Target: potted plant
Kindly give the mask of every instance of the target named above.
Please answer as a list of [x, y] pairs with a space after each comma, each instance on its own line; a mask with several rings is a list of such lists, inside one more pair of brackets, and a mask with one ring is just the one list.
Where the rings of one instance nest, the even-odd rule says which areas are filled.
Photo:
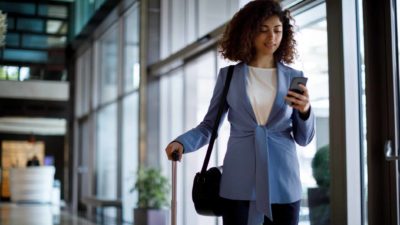
[[167, 196], [169, 192], [169, 186], [168, 179], [162, 174], [160, 170], [152, 168], [145, 169], [139, 169], [137, 179], [131, 191], [138, 191], [138, 197], [137, 208], [134, 209], [134, 225], [167, 225], [167, 210], [163, 209], [164, 206], [168, 206], [168, 201]]
[[310, 215], [310, 225], [330, 225], [330, 201], [329, 192], [330, 188], [329, 149], [329, 145], [325, 145], [317, 150], [312, 160], [312, 172], [318, 186], [314, 188], [308, 188], [308, 203]]

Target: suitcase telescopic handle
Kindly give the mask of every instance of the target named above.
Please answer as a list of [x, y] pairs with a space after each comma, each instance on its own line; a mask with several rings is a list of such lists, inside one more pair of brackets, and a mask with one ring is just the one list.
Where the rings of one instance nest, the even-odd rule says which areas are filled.
[[177, 181], [177, 162], [179, 159], [179, 154], [178, 150], [174, 150], [172, 154], [171, 153], [172, 161], [172, 190], [171, 209], [171, 225], [176, 225], [177, 211], [176, 191]]

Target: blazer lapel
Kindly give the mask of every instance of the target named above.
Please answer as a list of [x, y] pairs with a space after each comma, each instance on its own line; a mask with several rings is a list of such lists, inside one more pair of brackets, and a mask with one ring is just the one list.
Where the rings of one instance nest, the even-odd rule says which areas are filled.
[[249, 97], [247, 93], [247, 78], [249, 70], [247, 65], [245, 63], [241, 63], [239, 68], [238, 70], [238, 74], [241, 79], [241, 81], [239, 85], [240, 89], [240, 95], [245, 97], [242, 98], [244, 102], [243, 101], [244, 108], [247, 114], [251, 117], [255, 124], [256, 123], [257, 125], [257, 121], [255, 115], [255, 114], [251, 105]]
[[277, 83], [276, 96], [269, 116], [266, 125], [268, 125], [274, 118], [285, 106], [285, 102], [284, 98], [287, 93], [287, 85], [285, 84], [289, 83], [285, 80], [289, 78], [289, 77], [286, 73], [285, 75], [286, 70], [284, 66], [279, 62], [277, 64]]

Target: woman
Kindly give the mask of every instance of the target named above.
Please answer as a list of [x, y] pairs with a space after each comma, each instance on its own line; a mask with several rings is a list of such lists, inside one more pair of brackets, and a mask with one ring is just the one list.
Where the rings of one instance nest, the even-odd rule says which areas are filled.
[[[303, 73], [284, 65], [292, 63], [296, 53], [293, 27], [290, 23], [292, 19], [288, 11], [282, 11], [278, 2], [271, 0], [258, 0], [250, 2], [234, 15], [227, 27], [220, 43], [220, 50], [224, 58], [233, 61], [240, 61], [235, 67], [227, 99], [228, 106], [224, 111], [231, 125], [231, 130], [223, 166], [223, 174], [221, 179], [220, 196], [226, 199], [227, 203], [223, 213], [223, 225], [253, 225], [266, 224], [293, 225], [298, 224], [301, 193], [302, 192], [295, 143], [304, 146], [311, 142], [314, 135], [314, 117], [309, 100], [308, 90], [306, 86], [299, 85], [303, 93], [298, 93], [288, 90], [292, 77], [303, 77]], [[219, 103], [220, 97], [227, 74], [227, 68], [221, 68], [207, 114], [202, 122], [195, 128], [183, 134], [177, 138], [166, 147], [166, 154], [171, 160], [171, 153], [177, 149], [181, 155], [197, 150], [209, 142]]]

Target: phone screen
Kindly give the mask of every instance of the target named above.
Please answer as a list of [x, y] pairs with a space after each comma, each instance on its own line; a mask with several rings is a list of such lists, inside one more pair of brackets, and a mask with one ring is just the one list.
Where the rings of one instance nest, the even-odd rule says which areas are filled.
[[[292, 77], [291, 83], [289, 89], [291, 91], [301, 94], [303, 94], [303, 92], [299, 85], [300, 84], [306, 85], [308, 79], [305, 77], [294, 77], [293, 79]], [[286, 101], [286, 104], [291, 105], [292, 105], [292, 102]]]
[[307, 85], [306, 84], [308, 79], [305, 77], [295, 77], [293, 78], [292, 78], [289, 90], [293, 91], [300, 94], [303, 94], [303, 92], [300, 87], [299, 84]]

